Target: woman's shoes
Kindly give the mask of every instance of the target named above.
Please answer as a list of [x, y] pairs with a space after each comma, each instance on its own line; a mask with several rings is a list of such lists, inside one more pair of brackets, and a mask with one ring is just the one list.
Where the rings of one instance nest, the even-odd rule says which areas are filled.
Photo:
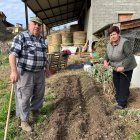
[[115, 96], [111, 101], [112, 103], [116, 103], [117, 102]]
[[125, 108], [125, 107], [119, 105], [115, 105], [114, 108], [114, 110], [121, 110]]

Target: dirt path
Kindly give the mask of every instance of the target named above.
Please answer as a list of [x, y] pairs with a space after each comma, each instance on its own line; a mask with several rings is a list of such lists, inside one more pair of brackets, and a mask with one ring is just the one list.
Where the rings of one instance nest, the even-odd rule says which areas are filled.
[[54, 111], [50, 118], [50, 127], [47, 131], [48, 135], [46, 135], [45, 134], [44, 139], [50, 140], [54, 139], [55, 140], [81, 139], [85, 137], [88, 131], [89, 125], [89, 121], [88, 123], [89, 117], [89, 116], [86, 109], [86, 102], [82, 94], [81, 90], [82, 86], [81, 88], [80, 78], [76, 76], [66, 76], [62, 78], [60, 79], [62, 80], [57, 81], [54, 86], [57, 94], [57, 98], [55, 102], [54, 103]]

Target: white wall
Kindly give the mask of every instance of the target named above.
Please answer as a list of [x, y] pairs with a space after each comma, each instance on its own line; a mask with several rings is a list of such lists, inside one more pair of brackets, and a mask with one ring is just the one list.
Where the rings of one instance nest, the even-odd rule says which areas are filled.
[[140, 89], [140, 56], [135, 56], [136, 61], [137, 63], [137, 67], [134, 69], [131, 82], [131, 87], [139, 87]]
[[[85, 20], [84, 25], [84, 29], [87, 33], [87, 40], [89, 40], [89, 51], [91, 51], [91, 46], [93, 38], [93, 34], [92, 36], [93, 30], [93, 21], [91, 17], [92, 17], [92, 4], [91, 6], [86, 12]], [[91, 0], [91, 1], [92, 1], [93, 0]]]

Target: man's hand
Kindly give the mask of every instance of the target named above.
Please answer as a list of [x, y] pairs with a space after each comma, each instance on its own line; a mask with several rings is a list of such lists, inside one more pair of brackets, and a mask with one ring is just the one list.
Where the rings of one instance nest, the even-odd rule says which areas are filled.
[[52, 75], [48, 67], [47, 68], [46, 66], [45, 71], [46, 78], [48, 78]]
[[11, 69], [10, 79], [12, 83], [14, 83], [18, 81], [19, 77], [19, 75], [17, 71], [16, 62], [16, 56], [14, 54], [10, 54], [9, 57], [9, 61]]
[[10, 79], [12, 83], [16, 83], [18, 81], [19, 77], [19, 76], [17, 71], [13, 71], [12, 73], [11, 71], [10, 78]]

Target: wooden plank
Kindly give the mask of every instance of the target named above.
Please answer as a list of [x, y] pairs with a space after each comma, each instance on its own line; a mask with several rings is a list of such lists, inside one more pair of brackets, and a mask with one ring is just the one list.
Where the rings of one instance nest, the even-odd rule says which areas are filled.
[[135, 22], [121, 23], [121, 30], [127, 29], [131, 28], [140, 27], [140, 21], [135, 21]]

